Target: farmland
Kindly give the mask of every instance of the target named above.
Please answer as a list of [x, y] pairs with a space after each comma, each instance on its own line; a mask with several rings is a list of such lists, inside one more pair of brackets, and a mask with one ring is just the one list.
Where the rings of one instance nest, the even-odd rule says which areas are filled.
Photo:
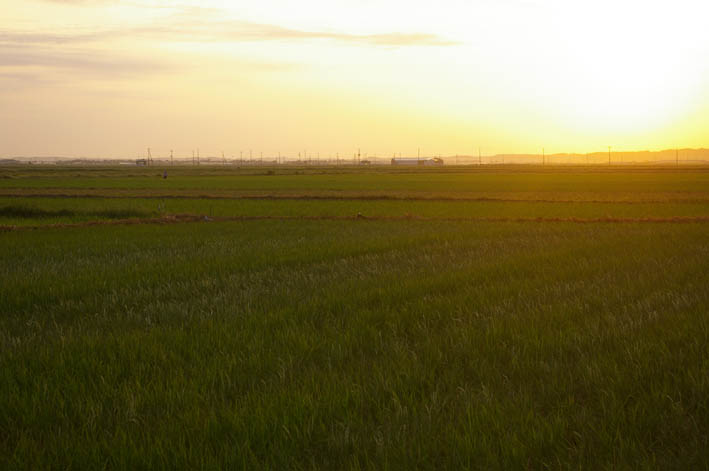
[[709, 173], [707, 167], [503, 167], [420, 169], [167, 167], [169, 178], [161, 178], [163, 168], [57, 167], [0, 167], [0, 467], [11, 469], [72, 468], [472, 469], [619, 468], [706, 469], [709, 458]]

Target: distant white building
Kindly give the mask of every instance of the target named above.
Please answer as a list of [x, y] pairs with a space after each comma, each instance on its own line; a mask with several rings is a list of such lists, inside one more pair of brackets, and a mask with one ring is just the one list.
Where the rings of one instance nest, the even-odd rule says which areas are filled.
[[391, 158], [391, 165], [419, 166], [439, 166], [444, 165], [443, 159], [437, 157], [435, 158], [422, 159], [412, 158]]

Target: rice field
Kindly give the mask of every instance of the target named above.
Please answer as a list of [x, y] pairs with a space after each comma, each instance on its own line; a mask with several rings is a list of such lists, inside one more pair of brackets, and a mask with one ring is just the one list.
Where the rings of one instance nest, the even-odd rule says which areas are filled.
[[4, 469], [570, 469], [709, 469], [709, 169], [524, 167], [500, 170], [463, 168], [396, 173], [385, 169], [272, 169], [170, 168], [167, 180], [156, 169], [0, 167], [0, 466]]

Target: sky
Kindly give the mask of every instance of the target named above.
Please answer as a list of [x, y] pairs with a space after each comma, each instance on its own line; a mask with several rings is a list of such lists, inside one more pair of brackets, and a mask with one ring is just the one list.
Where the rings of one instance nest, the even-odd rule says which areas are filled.
[[137, 157], [151, 148], [154, 156], [188, 156], [198, 148], [202, 155], [240, 156], [240, 152], [351, 156], [358, 149], [371, 156], [426, 155], [517, 153], [600, 152], [611, 146], [617, 150], [656, 150], [680, 147], [709, 147], [709, 6], [705, 1], [565, 0], [439, 0], [431, 3], [412, 0], [204, 0], [200, 1], [122, 0], [0, 0], [0, 156]]

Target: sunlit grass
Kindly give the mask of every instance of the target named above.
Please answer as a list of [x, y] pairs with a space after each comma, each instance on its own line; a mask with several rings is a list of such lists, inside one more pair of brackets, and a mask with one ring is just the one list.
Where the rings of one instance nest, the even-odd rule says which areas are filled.
[[[592, 224], [364, 219], [344, 220], [273, 220], [48, 228], [0, 233], [0, 467], [6, 469], [78, 468], [351, 469], [545, 469], [703, 469], [709, 459], [709, 224]], [[110, 198], [11, 198], [0, 198], [0, 223], [37, 225], [183, 213], [222, 215], [375, 215], [555, 217], [662, 217], [708, 215], [705, 203], [563, 203], [470, 201], [312, 200], [234, 200]]]
[[[626, 168], [598, 169], [558, 168], [554, 171], [538, 166], [521, 166], [518, 171], [503, 169], [492, 172], [471, 167], [453, 170], [439, 169], [424, 171], [415, 169], [397, 170], [390, 167], [375, 168], [357, 171], [353, 169], [266, 169], [202, 168], [198, 167], [130, 169], [100, 169], [70, 168], [52, 172], [45, 169], [0, 170], [7, 178], [0, 178], [0, 190], [21, 189], [76, 189], [88, 191], [96, 190], [169, 192], [178, 190], [187, 192], [307, 194], [314, 193], [335, 194], [339, 193], [352, 194], [456, 195], [515, 194], [519, 196], [550, 195], [562, 193], [574, 199], [579, 196], [607, 198], [611, 196], [624, 199], [634, 194], [645, 198], [650, 194], [667, 193], [676, 198], [709, 197], [709, 166], [690, 169], [661, 168], [639, 169]], [[161, 177], [165, 168], [170, 176], [166, 180]]]
[[262, 216], [285, 217], [342, 217], [359, 215], [367, 217], [476, 218], [637, 218], [709, 217], [709, 200], [705, 203], [587, 203], [472, 201], [371, 200], [363, 199], [257, 199], [113, 198], [26, 198], [20, 197], [0, 198], [0, 225], [13, 226], [71, 223], [98, 220], [187, 214], [214, 217], [247, 217]]

